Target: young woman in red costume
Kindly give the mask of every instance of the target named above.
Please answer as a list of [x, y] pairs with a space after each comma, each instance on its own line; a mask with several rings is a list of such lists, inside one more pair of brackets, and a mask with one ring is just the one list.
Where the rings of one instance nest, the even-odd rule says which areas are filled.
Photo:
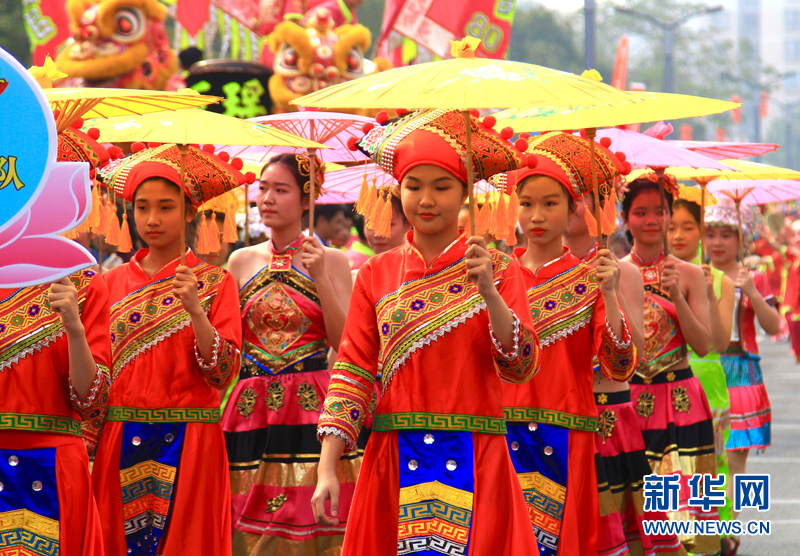
[[[760, 367], [755, 325], [756, 318], [768, 335], [778, 334], [780, 324], [780, 316], [774, 306], [774, 299], [767, 277], [761, 273], [752, 273], [741, 265], [737, 258], [739, 251], [739, 221], [734, 203], [729, 198], [721, 198], [717, 204], [706, 208], [706, 246], [713, 267], [721, 271], [734, 282], [736, 300], [731, 343], [720, 359], [725, 372], [730, 401], [731, 429], [727, 442], [729, 468], [731, 476], [745, 473], [747, 460], [750, 450], [764, 450], [771, 442], [771, 408]], [[752, 214], [748, 208], [742, 207], [742, 236], [745, 240], [752, 234]], [[733, 511], [733, 518], [739, 514]], [[729, 495], [734, 492], [729, 487]]]
[[[595, 440], [595, 463], [597, 470], [600, 517], [598, 547], [598, 556], [647, 555], [671, 555], [682, 556], [686, 553], [677, 535], [649, 534], [644, 529], [643, 520], [667, 520], [663, 512], [644, 512], [643, 477], [651, 473], [635, 407], [631, 400], [629, 383], [611, 381], [602, 374], [595, 360], [595, 373], [593, 389], [599, 424]], [[617, 297], [626, 317], [637, 354], [644, 351], [643, 319], [644, 289], [639, 268], [629, 261], [619, 260], [620, 272], [617, 288]], [[591, 236], [584, 211], [594, 212], [594, 198], [591, 192], [576, 200], [576, 213], [564, 235], [564, 243], [576, 257], [590, 264], [595, 259], [598, 246], [596, 237]]]
[[[93, 467], [93, 484], [103, 521], [106, 555], [124, 556], [128, 554], [155, 555], [168, 554], [227, 555], [231, 553], [230, 490], [219, 405], [220, 392], [225, 390], [239, 368], [241, 339], [235, 280], [224, 270], [201, 261], [182, 244], [180, 229], [191, 221], [199, 204], [246, 181], [239, 171], [208, 151], [190, 147], [186, 160], [185, 190], [179, 190], [181, 157], [175, 144], [148, 148], [136, 143], [133, 154], [106, 167], [100, 173], [101, 180], [132, 204], [137, 231], [150, 248], [139, 250], [130, 262], [106, 273], [111, 305], [112, 385], [107, 419]], [[185, 197], [185, 211], [180, 211], [181, 197]]]
[[[467, 196], [467, 173], [460, 154], [464, 152], [466, 133], [464, 120], [458, 111], [432, 110], [410, 113], [372, 129], [357, 145], [399, 181], [403, 210], [413, 227], [404, 246], [373, 257], [359, 270], [331, 383], [318, 429], [323, 444], [317, 486], [312, 502], [318, 523], [336, 527], [341, 511], [340, 481], [335, 470], [341, 453], [353, 451], [380, 372], [382, 393], [350, 510], [342, 554], [379, 556], [439, 552], [476, 555], [533, 553], [538, 550], [522, 496], [505, 444], [501, 381], [527, 382], [538, 369], [539, 345], [532, 326], [519, 267], [510, 257], [486, 248], [482, 237], [467, 238], [457, 225], [458, 213]], [[522, 166], [528, 158], [494, 131], [471, 116], [473, 162], [476, 180]]]
[[[93, 495], [86, 446], [82, 438], [82, 423], [87, 425], [87, 432], [100, 427], [108, 400], [110, 355], [108, 335], [108, 290], [101, 276], [92, 270], [84, 270], [53, 283], [15, 289], [0, 289], [0, 427], [0, 553], [39, 556], [58, 554], [65, 556], [100, 556], [104, 553], [101, 523]], [[108, 153], [90, 137], [72, 128], [58, 134], [58, 160], [89, 162], [92, 168], [108, 161]], [[92, 447], [97, 438], [90, 434], [85, 440]]]
[[[712, 415], [700, 382], [693, 375], [689, 365], [687, 343], [700, 356], [707, 355], [711, 346], [709, 307], [704, 273], [701, 269], [664, 252], [664, 240], [673, 200], [668, 178], [663, 193], [655, 176], [651, 174], [631, 182], [623, 203], [623, 216], [633, 240], [633, 250], [626, 259], [639, 266], [645, 289], [644, 328], [645, 334], [645, 351], [640, 356], [636, 374], [631, 380], [631, 394], [643, 433], [650, 466], [654, 474], [681, 473], [681, 485], [678, 511], [666, 514], [673, 520], [719, 519], [716, 510], [707, 511], [687, 505], [690, 494], [688, 481], [693, 473], [716, 473]], [[686, 535], [681, 538], [687, 552], [714, 553], [720, 550], [719, 537]]]
[[[568, 133], [554, 132], [531, 138], [527, 152], [535, 154], [539, 162], [534, 169], [524, 169], [506, 174], [507, 188], [514, 188], [519, 198], [519, 224], [528, 241], [527, 249], [517, 249], [514, 254], [521, 264], [536, 332], [542, 346], [542, 373], [526, 385], [504, 385], [504, 401], [510, 453], [521, 484], [542, 555], [598, 554], [599, 528], [598, 493], [594, 463], [594, 438], [598, 420], [592, 394], [592, 358], [597, 355], [602, 375], [613, 381], [626, 381], [636, 368], [636, 351], [617, 297], [619, 265], [608, 249], [599, 250], [590, 265], [580, 261], [563, 246], [562, 237], [575, 213], [575, 201], [593, 186], [589, 170], [590, 148], [588, 141]], [[628, 167], [599, 143], [596, 147], [600, 185], [607, 184]]]
[[[229, 269], [237, 281], [244, 338], [243, 366], [223, 418], [227, 444], [233, 499], [234, 553], [239, 554], [323, 554], [340, 550], [348, 507], [361, 461], [355, 454], [341, 460], [337, 471], [343, 482], [343, 520], [336, 528], [315, 525], [310, 501], [314, 490], [320, 447], [315, 430], [331, 377], [326, 356], [328, 346], [339, 347], [352, 286], [348, 261], [343, 251], [323, 247], [317, 238], [303, 234], [302, 220], [310, 205], [310, 159], [304, 154], [282, 154], [267, 162], [261, 173], [257, 201], [263, 224], [271, 229], [271, 239], [266, 243], [239, 250], [230, 257]], [[324, 169], [317, 159], [317, 193], [324, 182]]]

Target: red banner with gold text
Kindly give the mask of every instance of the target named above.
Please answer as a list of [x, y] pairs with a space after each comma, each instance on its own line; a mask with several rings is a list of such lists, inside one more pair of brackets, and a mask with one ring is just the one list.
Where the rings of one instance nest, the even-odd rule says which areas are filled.
[[31, 44], [32, 64], [39, 66], [43, 65], [47, 55], [55, 59], [58, 46], [68, 39], [70, 35], [69, 26], [69, 20], [65, 6], [65, 0], [22, 0], [25, 26]]

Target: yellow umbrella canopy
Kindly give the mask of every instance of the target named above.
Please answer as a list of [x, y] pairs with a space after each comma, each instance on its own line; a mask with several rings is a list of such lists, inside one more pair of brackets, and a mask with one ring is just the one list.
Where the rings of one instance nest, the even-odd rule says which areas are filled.
[[152, 113], [139, 116], [128, 116], [98, 120], [87, 121], [85, 127], [99, 129], [103, 142], [145, 142], [174, 143], [180, 145], [199, 143], [234, 145], [255, 145], [306, 148], [328, 148], [323, 145], [278, 129], [264, 126], [236, 118], [195, 108], [165, 112]]
[[60, 89], [44, 89], [44, 94], [54, 111], [60, 112], [56, 121], [58, 132], [62, 131], [79, 118], [89, 119], [148, 114], [154, 112], [184, 109], [194, 107], [200, 107], [219, 102], [222, 98], [198, 94], [189, 88], [178, 92], [170, 92], [124, 89], [80, 88], [62, 88]]
[[741, 104], [719, 100], [678, 94], [637, 92], [631, 94], [632, 98], [618, 103], [605, 103], [588, 106], [571, 106], [557, 102], [548, 106], [538, 106], [531, 108], [510, 108], [494, 114], [497, 119], [498, 125], [511, 127], [516, 132], [540, 132], [622, 125], [684, 118], [719, 113], [736, 108]]
[[[669, 167], [666, 172], [679, 180], [694, 180], [700, 183], [707, 183], [713, 180], [744, 180], [777, 179], [800, 180], [800, 172], [785, 168], [743, 160], [728, 159], [719, 161], [733, 169], [729, 170], [719, 170], [684, 167]], [[652, 170], [633, 170], [626, 179], [632, 181]]]

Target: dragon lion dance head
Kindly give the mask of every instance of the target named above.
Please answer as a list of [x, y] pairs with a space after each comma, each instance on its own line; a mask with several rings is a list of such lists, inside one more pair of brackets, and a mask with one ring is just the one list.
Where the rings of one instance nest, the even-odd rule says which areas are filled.
[[78, 84], [85, 86], [161, 90], [165, 89], [167, 81], [177, 70], [177, 59], [169, 44], [164, 23], [167, 13], [167, 8], [156, 0], [67, 0], [66, 6], [70, 19], [70, 29], [74, 33], [57, 59], [57, 66]]
[[323, 88], [389, 68], [391, 64], [387, 60], [379, 59], [373, 62], [365, 58], [365, 52], [371, 44], [371, 32], [362, 25], [346, 24], [333, 29], [333, 20], [327, 8], [318, 8], [305, 16], [305, 28], [288, 21], [278, 24], [269, 36], [269, 46], [275, 55], [273, 68], [274, 73], [268, 82], [275, 112], [297, 111], [297, 107], [289, 104], [292, 100]]

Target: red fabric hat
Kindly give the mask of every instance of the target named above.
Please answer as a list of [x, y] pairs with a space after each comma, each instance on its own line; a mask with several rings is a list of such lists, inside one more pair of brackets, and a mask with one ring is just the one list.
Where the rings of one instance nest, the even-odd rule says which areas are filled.
[[[535, 155], [538, 161], [534, 169], [526, 168], [506, 174], [505, 184], [497, 183], [497, 185], [505, 185], [509, 190], [513, 190], [528, 177], [540, 175], [551, 177], [563, 185], [575, 200], [592, 189], [590, 146], [587, 139], [563, 132], [549, 132], [529, 139], [528, 153]], [[625, 161], [622, 153], [614, 154], [602, 143], [595, 143], [597, 182], [599, 186], [612, 181], [619, 175], [624, 175], [630, 172], [630, 165]]]
[[105, 165], [110, 159], [109, 151], [89, 135], [77, 129], [68, 128], [58, 133], [58, 140], [57, 161], [62, 162], [88, 162], [92, 168], [99, 168]]
[[[133, 202], [134, 193], [140, 184], [149, 178], [163, 178], [175, 184], [180, 184], [181, 155], [178, 148], [174, 143], [147, 148], [140, 143], [134, 145], [134, 153], [122, 159], [112, 162], [98, 172], [98, 179], [126, 200]], [[186, 158], [184, 190], [191, 200], [192, 205], [197, 206], [240, 185], [253, 182], [255, 178], [252, 173], [244, 175], [232, 165], [207, 150], [189, 146]]]
[[[466, 151], [466, 128], [462, 114], [455, 110], [434, 109], [409, 113], [387, 122], [382, 117], [377, 120], [383, 124], [373, 127], [355, 146], [378, 163], [388, 173], [400, 182], [409, 170], [417, 166], [430, 164], [448, 171], [464, 183], [468, 181], [466, 167], [462, 158]], [[523, 167], [528, 163], [529, 158], [499, 133], [493, 130], [493, 118], [489, 117], [481, 122], [471, 114], [470, 121], [472, 133], [471, 141], [474, 176], [475, 180], [486, 179], [495, 174]]]

